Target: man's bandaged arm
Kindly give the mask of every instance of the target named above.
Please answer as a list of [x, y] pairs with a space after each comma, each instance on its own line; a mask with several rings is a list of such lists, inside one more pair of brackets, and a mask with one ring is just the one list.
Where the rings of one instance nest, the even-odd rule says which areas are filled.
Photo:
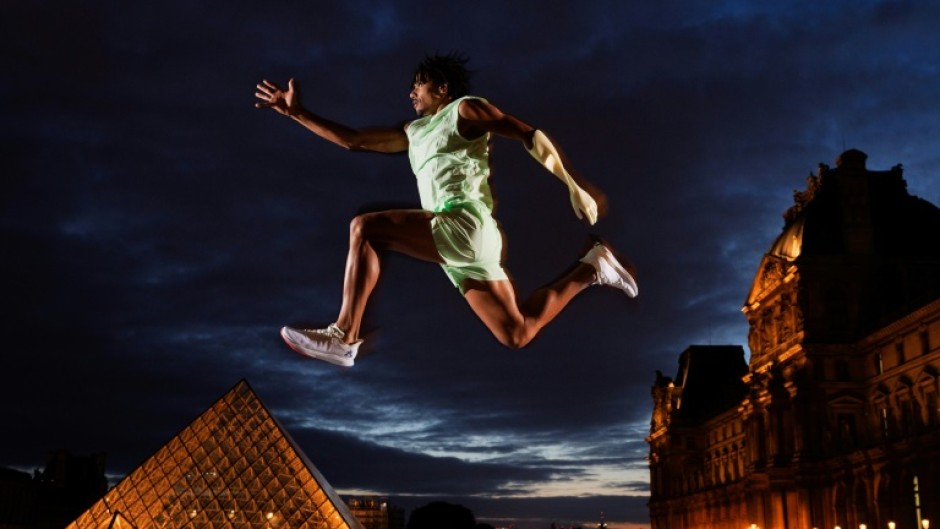
[[595, 224], [598, 216], [598, 206], [593, 197], [577, 184], [575, 180], [564, 167], [560, 154], [549, 138], [538, 129], [533, 133], [532, 147], [527, 149], [530, 154], [568, 187], [572, 206], [578, 218], [586, 217], [590, 224]]

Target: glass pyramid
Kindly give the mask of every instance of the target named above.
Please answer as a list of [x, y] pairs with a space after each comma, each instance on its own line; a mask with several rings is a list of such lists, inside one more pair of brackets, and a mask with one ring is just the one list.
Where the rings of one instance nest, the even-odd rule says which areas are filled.
[[242, 380], [233, 388], [69, 525], [67, 529], [351, 529], [363, 529], [337, 494], [262, 403], [246, 381]]

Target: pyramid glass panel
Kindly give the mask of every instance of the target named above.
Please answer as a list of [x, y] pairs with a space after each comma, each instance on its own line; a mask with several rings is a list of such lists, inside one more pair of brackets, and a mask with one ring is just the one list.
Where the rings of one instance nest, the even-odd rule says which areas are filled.
[[201, 415], [113, 488], [107, 495], [72, 522], [66, 529], [295, 529], [363, 529], [333, 489], [271, 414], [245, 381], [241, 381]]

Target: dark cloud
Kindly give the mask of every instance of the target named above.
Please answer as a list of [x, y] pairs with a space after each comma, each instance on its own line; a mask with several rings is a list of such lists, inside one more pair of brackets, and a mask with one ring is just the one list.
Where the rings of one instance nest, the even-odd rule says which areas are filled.
[[[903, 163], [910, 192], [940, 203], [937, 151], [938, 7], [928, 2], [688, 2], [557, 5], [523, 2], [465, 5], [364, 1], [302, 6], [173, 2], [156, 6], [113, 3], [17, 2], [5, 9], [0, 44], [11, 82], [0, 87], [0, 169], [5, 178], [0, 200], [5, 349], [0, 384], [4, 403], [0, 421], [24, 435], [3, 437], [0, 464], [29, 468], [40, 465], [46, 450], [62, 447], [85, 453], [106, 450], [113, 475], [132, 469], [240, 378], [247, 378], [334, 485], [398, 496], [412, 504], [449, 497], [492, 519], [520, 518], [539, 528], [545, 520], [594, 522], [602, 509], [620, 523], [645, 521], [645, 442], [653, 372], [675, 370], [678, 354], [690, 344], [745, 344], [747, 328], [740, 310], [761, 257], [783, 226], [781, 216], [818, 162], [830, 163], [845, 147], [863, 149], [875, 170]], [[634, 260], [640, 271], [641, 297], [631, 302], [613, 290], [588, 290], [525, 351], [504, 350], [486, 331], [437, 267], [390, 255], [366, 319], [367, 341], [355, 368], [345, 371], [299, 359], [279, 342], [276, 330], [285, 323], [328, 324], [338, 309], [349, 218], [384, 204], [417, 205], [412, 176], [404, 156], [353, 155], [322, 142], [272, 112], [252, 109], [255, 82], [296, 78], [310, 108], [350, 125], [395, 125], [411, 117], [406, 97], [410, 73], [425, 52], [453, 50], [470, 55], [478, 94], [555, 135], [580, 170], [609, 194], [612, 213], [594, 228]], [[515, 144], [497, 139], [493, 145], [498, 214], [508, 239], [507, 263], [520, 290], [526, 294], [574, 262], [589, 232], [571, 214], [563, 188]]]

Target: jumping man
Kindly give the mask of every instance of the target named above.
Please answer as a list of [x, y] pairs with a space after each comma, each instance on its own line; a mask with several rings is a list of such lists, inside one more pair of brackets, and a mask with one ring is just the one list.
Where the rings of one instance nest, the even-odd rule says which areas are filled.
[[580, 291], [591, 285], [610, 285], [635, 298], [638, 292], [632, 269], [606, 243], [597, 242], [566, 275], [532, 293], [521, 305], [517, 300], [515, 289], [501, 262], [503, 237], [493, 216], [493, 199], [489, 185], [489, 142], [492, 134], [520, 141], [538, 161], [566, 184], [576, 216], [595, 224], [604, 196], [575, 172], [547, 135], [479, 97], [468, 96], [469, 78], [465, 58], [453, 55], [427, 56], [414, 73], [410, 98], [418, 118], [399, 128], [352, 128], [326, 119], [302, 107], [298, 85], [291, 78], [286, 89], [266, 80], [256, 86], [257, 108], [269, 108], [296, 121], [318, 136], [349, 150], [393, 153], [407, 151], [417, 182], [422, 209], [397, 209], [357, 215], [351, 222], [341, 309], [335, 322], [324, 329], [282, 328], [281, 334], [286, 343], [300, 354], [344, 366], [352, 366], [361, 342], [359, 335], [364, 309], [381, 273], [380, 251], [390, 250], [441, 265], [473, 310], [500, 343], [512, 348], [525, 347]]

